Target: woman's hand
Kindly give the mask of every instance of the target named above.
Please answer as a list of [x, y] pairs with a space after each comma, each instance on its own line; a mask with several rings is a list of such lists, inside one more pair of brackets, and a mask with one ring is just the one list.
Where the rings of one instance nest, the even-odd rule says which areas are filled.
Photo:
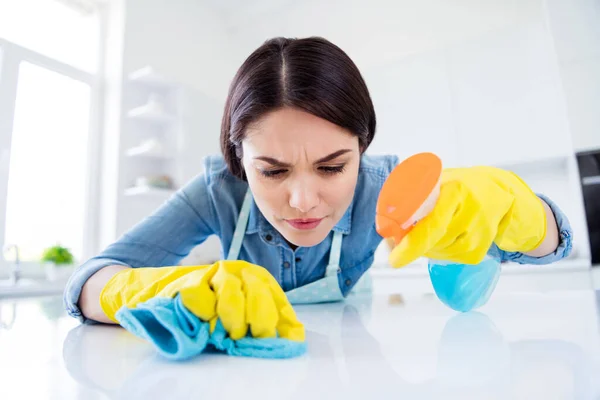
[[547, 218], [549, 209], [544, 203], [518, 176], [511, 172], [492, 167], [448, 168], [443, 171], [439, 197], [433, 211], [420, 221], [416, 225], [390, 253], [390, 262], [395, 267], [401, 267], [421, 257], [471, 264], [476, 264], [482, 261], [493, 243], [503, 250], [511, 252], [535, 252], [545, 241], [547, 234], [547, 225], [552, 222], [552, 232], [557, 232], [553, 216], [551, 221]]
[[211, 265], [176, 267], [142, 268], [128, 268], [118, 272], [107, 282], [100, 295], [100, 303], [106, 316], [113, 321], [118, 322], [115, 317], [118, 310], [124, 306], [132, 308], [154, 297], [163, 297], [172, 298], [179, 294], [185, 307], [200, 319], [210, 323], [213, 331], [217, 318], [221, 320], [223, 326], [233, 340], [244, 338], [249, 328], [253, 336], [259, 338], [278, 337], [298, 341], [304, 341], [305, 337], [304, 327], [297, 318], [294, 311], [285, 294], [273, 276], [263, 267], [243, 261], [220, 261]]
[[211, 285], [217, 298], [216, 312], [226, 330], [233, 339], [244, 337], [249, 329], [254, 338], [273, 338], [277, 336], [297, 341], [304, 341], [305, 337], [304, 327], [298, 320], [289, 300], [274, 277], [263, 267], [243, 261], [222, 261], [217, 263], [218, 267], [211, 279]]

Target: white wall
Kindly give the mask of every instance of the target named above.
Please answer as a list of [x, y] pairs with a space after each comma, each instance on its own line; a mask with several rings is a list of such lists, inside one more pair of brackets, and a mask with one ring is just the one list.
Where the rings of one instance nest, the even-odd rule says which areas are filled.
[[378, 132], [371, 151], [376, 153], [393, 151], [404, 157], [424, 149], [438, 152], [448, 164], [507, 163], [569, 154], [571, 141], [552, 37], [548, 29], [543, 0], [508, 2], [501, 0], [483, 2], [471, 1], [451, 2], [432, 0], [418, 2], [377, 0], [369, 3], [355, 0], [348, 2], [336, 1], [324, 3], [303, 2], [248, 20], [230, 28], [241, 52], [248, 53], [265, 39], [275, 35], [294, 36], [322, 35], [342, 47], [354, 60], [364, 75], [374, 100], [379, 121]]
[[553, 198], [569, 216], [575, 232], [576, 255], [589, 258], [587, 231], [573, 145], [578, 149], [593, 146], [600, 140], [599, 84], [597, 47], [600, 43], [600, 19], [597, 2], [582, 0], [571, 2], [535, 0], [512, 2], [501, 0], [481, 2], [428, 0], [419, 2], [378, 0], [370, 2], [341, 0], [319, 3], [314, 1], [300, 2], [247, 18], [233, 17], [229, 20], [230, 31], [240, 53], [248, 53], [268, 37], [280, 35], [294, 37], [322, 35], [342, 47], [356, 63], [367, 81], [377, 111], [378, 129], [370, 153], [394, 153], [403, 158], [420, 151], [432, 151], [441, 156], [446, 166], [462, 166], [478, 164], [495, 165], [516, 171], [536, 190]]
[[[592, 0], [562, 1], [558, 0], [486, 1], [466, 0], [449, 2], [441, 0], [403, 1], [378, 0], [367, 2], [358, 0], [318, 2], [314, 0], [300, 2], [265, 0], [254, 3], [181, 0], [126, 0], [122, 69], [125, 73], [150, 64], [166, 75], [184, 83], [187, 92], [182, 178], [187, 180], [200, 171], [201, 156], [218, 152], [218, 134], [223, 103], [230, 80], [243, 60], [265, 40], [274, 36], [302, 37], [316, 35], [328, 38], [346, 51], [362, 71], [372, 94], [378, 116], [378, 131], [370, 153], [396, 153], [403, 158], [421, 150], [439, 153], [447, 166], [489, 164], [516, 170], [537, 190], [552, 196], [568, 214], [574, 227], [580, 256], [588, 257], [586, 226], [577, 172], [573, 156], [575, 150], [600, 147], [600, 78], [597, 73], [600, 62], [600, 16], [598, 3]], [[125, 230], [143, 215], [142, 210], [119, 198], [118, 232]]]
[[232, 57], [226, 33], [222, 26], [221, 20], [204, 1], [188, 0], [126, 0], [126, 11], [124, 61], [124, 71], [132, 71], [150, 64], [166, 76], [219, 100], [225, 100], [228, 84], [236, 69], [235, 63], [229, 59]]

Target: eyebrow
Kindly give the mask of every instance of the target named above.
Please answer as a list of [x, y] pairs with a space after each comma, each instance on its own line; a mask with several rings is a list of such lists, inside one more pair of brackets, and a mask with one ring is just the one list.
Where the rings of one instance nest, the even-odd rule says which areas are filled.
[[[316, 164], [320, 163], [324, 163], [332, 160], [342, 155], [353, 151], [350, 149], [341, 149], [324, 157], [320, 159], [315, 162]], [[271, 157], [261, 156], [253, 158], [257, 160], [268, 162], [274, 166], [281, 167], [291, 167], [291, 164], [283, 162]]]

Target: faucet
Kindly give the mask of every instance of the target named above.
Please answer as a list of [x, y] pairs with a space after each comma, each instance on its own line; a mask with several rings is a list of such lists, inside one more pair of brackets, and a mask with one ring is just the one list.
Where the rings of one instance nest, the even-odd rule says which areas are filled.
[[15, 260], [12, 266], [9, 271], [9, 283], [15, 284], [19, 281], [21, 273], [20, 268], [20, 264], [19, 247], [14, 244], [12, 245], [8, 245], [4, 247], [4, 252], [13, 249], [15, 250]]
[[12, 305], [12, 309], [10, 314], [11, 316], [9, 320], [8, 318], [8, 322], [5, 322], [3, 317], [2, 316], [3, 306], [4, 305], [0, 304], [0, 330], [4, 329], [7, 330], [11, 329], [15, 322], [17, 309], [17, 304], [15, 301]]

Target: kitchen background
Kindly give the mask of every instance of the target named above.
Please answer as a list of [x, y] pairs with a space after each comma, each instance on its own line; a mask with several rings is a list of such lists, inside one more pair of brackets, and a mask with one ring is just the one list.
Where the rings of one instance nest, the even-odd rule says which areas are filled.
[[[230, 80], [241, 63], [263, 41], [274, 36], [322, 36], [336, 43], [350, 55], [363, 73], [376, 107], [379, 128], [369, 153], [394, 153], [403, 158], [421, 150], [440, 154], [446, 166], [493, 165], [516, 171], [537, 191], [551, 196], [569, 216], [576, 236], [572, 257], [551, 266], [506, 266], [507, 273], [587, 270], [600, 262], [600, 4], [598, 0], [496, 0], [346, 1], [230, 0], [0, 0], [0, 242], [4, 250], [0, 263], [0, 294], [15, 290], [15, 281], [30, 282], [21, 290], [58, 291], [73, 267], [99, 251], [163, 203], [176, 190], [202, 171], [202, 157], [219, 152], [218, 139], [221, 115]], [[400, 271], [386, 271], [387, 247], [382, 243], [372, 272], [387, 278], [426, 275], [421, 261]], [[218, 239], [212, 238], [194, 250], [183, 263], [207, 263], [221, 257]], [[70, 253], [56, 255], [61, 249], [52, 246], [66, 247]], [[39, 279], [53, 283], [40, 286]]]

